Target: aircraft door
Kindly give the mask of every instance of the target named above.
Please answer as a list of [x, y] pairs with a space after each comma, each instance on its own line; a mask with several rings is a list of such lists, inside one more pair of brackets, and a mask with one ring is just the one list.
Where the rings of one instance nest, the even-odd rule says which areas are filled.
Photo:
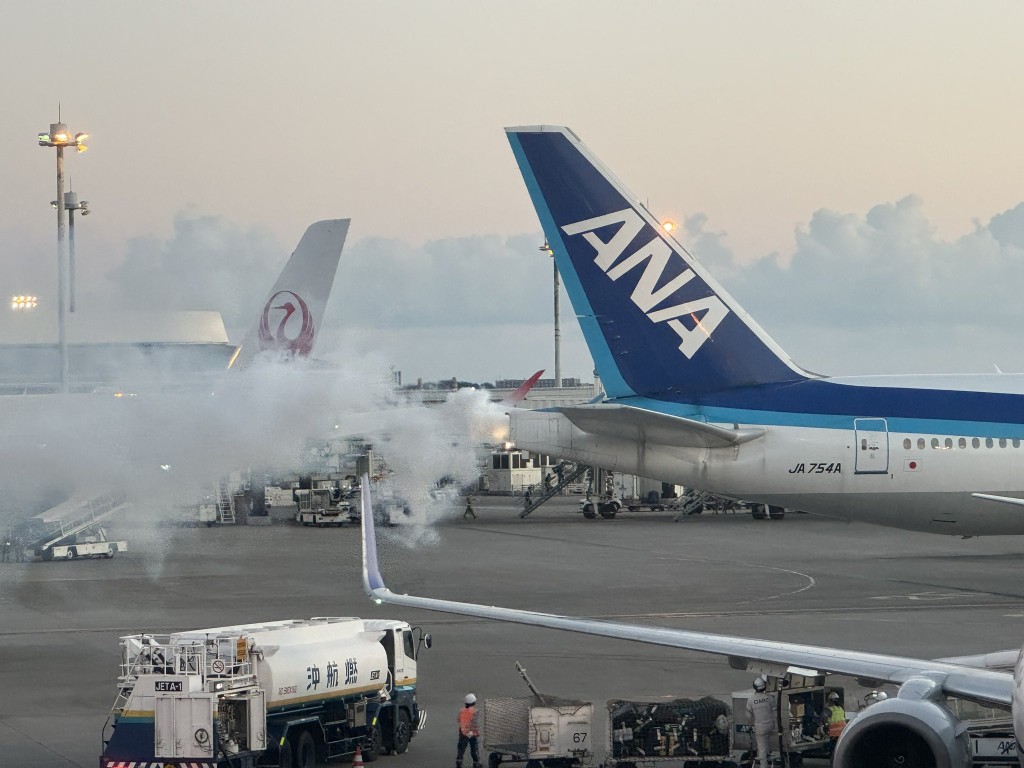
[[889, 453], [887, 423], [885, 419], [877, 418], [860, 418], [854, 420], [855, 438], [855, 474], [883, 474], [888, 472], [889, 458]]

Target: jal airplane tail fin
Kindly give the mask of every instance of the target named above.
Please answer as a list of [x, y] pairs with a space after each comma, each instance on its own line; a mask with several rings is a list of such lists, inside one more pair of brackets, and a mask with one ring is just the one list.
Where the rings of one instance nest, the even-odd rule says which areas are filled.
[[636, 396], [681, 399], [723, 389], [797, 381], [813, 375], [801, 370], [680, 244], [668, 235], [643, 204], [598, 160], [570, 129], [556, 126], [509, 127], [505, 130], [609, 398]]
[[232, 358], [228, 368], [245, 369], [257, 356], [265, 354], [282, 357], [308, 357], [321, 330], [324, 314], [351, 219], [317, 221], [308, 227], [262, 307], [258, 320]]
[[524, 400], [528, 394], [543, 374], [545, 369], [541, 369], [534, 374], [515, 390], [500, 401], [500, 405], [512, 406]]

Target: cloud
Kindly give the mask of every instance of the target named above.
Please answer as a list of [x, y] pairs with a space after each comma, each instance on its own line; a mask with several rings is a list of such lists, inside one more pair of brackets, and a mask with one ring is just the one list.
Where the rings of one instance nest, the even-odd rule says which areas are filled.
[[478, 235], [429, 241], [421, 246], [413, 246], [398, 239], [370, 238], [347, 245], [342, 258], [341, 282], [334, 290], [344, 292], [344, 301], [332, 301], [327, 320], [337, 326], [360, 326], [395, 328], [411, 328], [531, 323], [537, 315], [551, 312], [552, 260], [538, 250], [541, 239], [539, 235], [523, 235], [510, 238]]
[[165, 240], [154, 236], [136, 237], [127, 242], [125, 260], [107, 272], [108, 284], [103, 296], [94, 299], [92, 306], [102, 307], [106, 303], [112, 303], [127, 309], [197, 310], [219, 310], [228, 329], [248, 329], [275, 277], [283, 267], [289, 253], [267, 229], [257, 226], [245, 227], [234, 224], [219, 216], [203, 215], [186, 211], [174, 216], [171, 237]]
[[[987, 224], [977, 223], [973, 231], [953, 240], [942, 239], [928, 220], [919, 197], [908, 196], [895, 202], [876, 205], [863, 215], [818, 209], [807, 226], [797, 229], [795, 250], [784, 259], [773, 253], [747, 267], [737, 267], [734, 259], [725, 259], [728, 289], [798, 361], [814, 360], [828, 372], [897, 373], [910, 372], [989, 371], [997, 361], [1004, 369], [1024, 370], [1024, 360], [1018, 340], [1024, 325], [1024, 307], [1019, 296], [1024, 280], [1024, 203], [992, 217]], [[701, 258], [698, 244], [693, 251]]]
[[[1024, 323], [1020, 286], [1024, 285], [1024, 203], [994, 215], [957, 239], [939, 237], [920, 198], [912, 195], [856, 213], [819, 209], [795, 233], [795, 247], [787, 253], [770, 253], [752, 263], [740, 263], [725, 236], [700, 212], [687, 218], [679, 239], [799, 363], [827, 373], [872, 373], [989, 371], [996, 362], [1005, 370], [1024, 370], [1024, 353], [1018, 339]], [[406, 380], [457, 377], [478, 381], [524, 376], [543, 366], [552, 374], [551, 260], [537, 250], [542, 237], [537, 233], [506, 238], [488, 234], [445, 238], [414, 245], [398, 239], [368, 238], [346, 244], [318, 353], [329, 358], [340, 349], [372, 352], [405, 372]], [[289, 253], [262, 228], [237, 226], [220, 217], [178, 213], [170, 239], [138, 238], [129, 242], [125, 261], [109, 273], [108, 299], [136, 307], [220, 309], [235, 340], [244, 332]], [[563, 375], [589, 378], [592, 364], [566, 296], [562, 297]]]

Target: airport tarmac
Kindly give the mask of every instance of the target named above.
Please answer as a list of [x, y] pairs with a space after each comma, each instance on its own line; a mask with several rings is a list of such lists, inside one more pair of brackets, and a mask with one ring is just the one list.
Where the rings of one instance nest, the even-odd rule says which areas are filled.
[[[112, 533], [128, 540], [132, 550], [111, 560], [0, 564], [0, 765], [39, 768], [97, 765], [102, 729], [115, 697], [119, 635], [142, 631], [161, 632], [253, 621], [328, 615], [403, 618], [432, 632], [435, 646], [421, 655], [419, 697], [430, 718], [407, 755], [381, 757], [380, 766], [448, 766], [454, 763], [457, 712], [467, 691], [481, 698], [527, 694], [513, 664], [520, 660], [542, 692], [595, 702], [600, 762], [605, 749], [604, 706], [607, 699], [721, 695], [749, 687], [751, 674], [730, 669], [721, 658], [631, 643], [371, 604], [361, 592], [358, 528], [316, 529], [287, 524], [214, 528], [155, 528], [126, 523]], [[745, 514], [694, 516], [674, 524], [671, 513], [623, 513], [615, 520], [583, 520], [572, 498], [552, 502], [520, 521], [516, 499], [479, 497], [474, 504], [479, 520], [462, 521], [460, 505], [449, 520], [428, 528], [382, 530], [383, 574], [394, 591], [529, 609], [922, 657], [937, 657], [1019, 647], [1024, 634], [1024, 537], [963, 540], [793, 515], [782, 521], [756, 521]]]

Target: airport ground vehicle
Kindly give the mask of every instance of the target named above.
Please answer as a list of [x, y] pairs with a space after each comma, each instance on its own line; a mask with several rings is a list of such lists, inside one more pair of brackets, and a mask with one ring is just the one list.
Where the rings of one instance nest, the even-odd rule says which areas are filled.
[[503, 763], [525, 763], [527, 768], [569, 768], [589, 764], [594, 755], [592, 740], [593, 705], [587, 702], [556, 697], [541, 693], [533, 684], [522, 666], [517, 661], [515, 666], [532, 692], [529, 697], [505, 697], [485, 699], [482, 703], [482, 736], [483, 750], [488, 753], [488, 768], [496, 768]]
[[108, 540], [104, 528], [98, 527], [93, 534], [78, 534], [64, 540], [59, 544], [52, 546], [42, 554], [43, 559], [70, 560], [80, 558], [111, 558], [118, 552], [126, 552], [128, 547], [127, 542], [123, 540], [117, 541]]
[[671, 765], [683, 768], [719, 766], [725, 768], [738, 766], [731, 742], [732, 719], [730, 708], [726, 703], [710, 696], [699, 700], [683, 699], [654, 702], [612, 700], [608, 702], [610, 765], [620, 768], [634, 768], [641, 765]]
[[359, 507], [349, 502], [338, 488], [316, 488], [295, 490], [297, 508], [296, 513], [296, 521], [308, 526], [328, 527], [332, 525], [341, 526], [359, 522]]
[[118, 552], [127, 550], [127, 542], [109, 540], [105, 526], [118, 514], [124, 510], [126, 501], [124, 494], [111, 493], [94, 497], [69, 499], [25, 521], [18, 531], [12, 531], [20, 541], [18, 557], [44, 561], [96, 557], [111, 558]]
[[137, 634], [120, 638], [121, 661], [117, 698], [104, 730], [100, 768], [148, 765], [253, 768], [257, 765], [284, 768], [311, 768], [319, 761], [351, 756], [359, 746], [366, 761], [372, 761], [385, 750], [399, 754], [406, 752], [411, 738], [425, 725], [426, 713], [417, 703], [416, 670], [418, 649], [430, 646], [430, 635], [401, 621], [332, 617], [317, 617], [180, 632], [168, 635]]
[[580, 501], [579, 508], [584, 517], [588, 519], [594, 519], [599, 515], [604, 518], [612, 520], [623, 507], [623, 500], [615, 497], [610, 498], [606, 497], [595, 500], [588, 496]]

